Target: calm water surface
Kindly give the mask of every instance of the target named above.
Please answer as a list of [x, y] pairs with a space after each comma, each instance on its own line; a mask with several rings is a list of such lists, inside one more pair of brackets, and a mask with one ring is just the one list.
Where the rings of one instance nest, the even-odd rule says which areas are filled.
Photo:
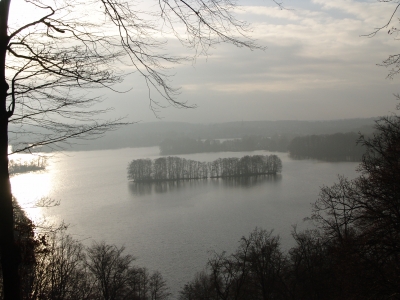
[[[351, 178], [356, 176], [355, 170], [357, 163], [344, 162], [340, 163], [321, 162], [314, 160], [292, 160], [284, 153], [276, 153], [283, 161], [283, 170], [281, 175], [237, 180], [212, 179], [174, 183], [152, 184], [138, 184], [127, 181], [127, 165], [131, 160], [139, 158], [155, 158], [159, 156], [158, 147], [79, 152], [67, 152], [50, 158], [46, 171], [14, 176], [11, 180], [14, 194], [30, 216], [38, 221], [43, 217], [57, 221], [63, 220], [70, 225], [69, 232], [89, 246], [95, 240], [126, 246], [126, 252], [136, 256], [138, 265], [161, 271], [175, 295], [180, 288], [205, 266], [210, 255], [210, 251], [234, 251], [241, 236], [246, 235], [257, 226], [266, 229], [272, 229], [281, 236], [283, 248], [287, 249], [293, 245], [291, 235], [292, 225], [306, 226], [301, 220], [310, 215], [310, 203], [314, 202], [318, 195], [320, 186], [332, 184], [340, 173]], [[253, 152], [232, 152], [183, 155], [183, 157], [203, 161], [211, 161], [221, 157], [241, 157], [245, 155], [270, 154], [263, 151]], [[52, 208], [32, 208], [32, 202], [42, 197], [50, 197], [61, 202], [60, 206]]]

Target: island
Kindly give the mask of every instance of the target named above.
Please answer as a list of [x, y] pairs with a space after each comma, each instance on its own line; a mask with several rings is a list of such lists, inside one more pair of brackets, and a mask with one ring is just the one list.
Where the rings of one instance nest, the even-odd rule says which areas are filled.
[[258, 155], [248, 156], [248, 155], [241, 158], [231, 157], [233, 158], [220, 158], [211, 162], [203, 162], [177, 157], [161, 157], [153, 160], [149, 159], [137, 159], [132, 161], [128, 167], [128, 179], [137, 182], [148, 182], [171, 181], [200, 179], [215, 178], [240, 177], [244, 177], [262, 175], [274, 175], [282, 171], [282, 163], [279, 157], [275, 155]]

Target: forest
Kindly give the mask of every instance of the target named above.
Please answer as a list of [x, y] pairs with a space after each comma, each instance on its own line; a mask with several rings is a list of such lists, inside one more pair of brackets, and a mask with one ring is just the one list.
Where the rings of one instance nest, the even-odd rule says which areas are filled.
[[288, 150], [293, 158], [313, 158], [322, 160], [343, 161], [360, 161], [365, 150], [365, 148], [360, 144], [356, 144], [359, 138], [359, 134], [353, 133], [334, 133], [336, 134], [322, 135], [310, 135], [299, 137], [295, 137], [288, 146]]
[[173, 155], [197, 153], [210, 152], [223, 152], [228, 151], [235, 152], [260, 150], [273, 151], [286, 152], [290, 139], [287, 135], [282, 136], [276, 135], [271, 137], [250, 135], [247, 135], [239, 139], [228, 139], [224, 140], [214, 139], [209, 139], [203, 140], [186, 137], [174, 138], [176, 139], [169, 138], [162, 141], [159, 146], [160, 151], [160, 155]]
[[260, 155], [246, 156], [240, 158], [220, 158], [211, 162], [203, 162], [177, 157], [161, 157], [153, 160], [147, 159], [138, 159], [131, 162], [128, 167], [128, 179], [138, 182], [166, 181], [213, 178], [236, 177], [273, 174], [275, 174], [282, 171], [282, 161], [275, 155], [266, 156]]
[[[365, 118], [363, 119], [353, 119], [322, 121], [291, 121], [287, 120], [275, 121], [255, 121], [233, 122], [203, 124], [195, 123], [168, 122], [164, 121], [138, 123], [131, 126], [122, 127], [117, 131], [109, 131], [105, 136], [100, 139], [89, 140], [84, 143], [74, 143], [72, 148], [66, 147], [66, 151], [110, 149], [129, 147], [145, 147], [158, 146], [165, 140], [178, 140], [188, 138], [198, 140], [226, 140], [241, 139], [246, 136], [273, 137], [286, 137], [289, 141], [296, 136], [331, 134], [339, 132], [360, 132], [364, 134], [368, 134], [372, 132], [375, 118]], [[176, 155], [184, 153], [165, 153], [165, 155]], [[43, 147], [40, 151], [44, 151]]]
[[[57, 226], [45, 224], [35, 225], [25, 215], [14, 199], [14, 206], [16, 213], [15, 231], [18, 233], [17, 242], [21, 250], [21, 265], [20, 269], [21, 279], [20, 299], [29, 300], [89, 300], [93, 299], [116, 300], [129, 299], [148, 300], [153, 299], [166, 300], [170, 295], [169, 288], [160, 272], [156, 271], [151, 272], [146, 268], [135, 265], [135, 257], [124, 253], [125, 248], [100, 242], [94, 242], [89, 246], [84, 246], [82, 242], [66, 233], [67, 227], [64, 223]], [[3, 285], [0, 285], [0, 299], [4, 299]]]
[[215, 139], [209, 139], [203, 140], [186, 137], [174, 138], [167, 138], [160, 143], [159, 147], [161, 155], [173, 155], [197, 153], [210, 152], [219, 152], [230, 151], [234, 152], [263, 150], [268, 151], [289, 152], [291, 157], [299, 159], [308, 158], [312, 158], [330, 161], [360, 161], [365, 150], [362, 145], [358, 144], [359, 134], [352, 132], [341, 133], [299, 136], [285, 135], [276, 135], [269, 137], [258, 135], [247, 135], [242, 138], [221, 140]]

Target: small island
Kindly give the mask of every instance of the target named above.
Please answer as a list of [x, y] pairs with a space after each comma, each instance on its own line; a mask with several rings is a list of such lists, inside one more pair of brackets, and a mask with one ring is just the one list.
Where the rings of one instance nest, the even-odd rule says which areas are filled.
[[220, 158], [211, 162], [203, 162], [177, 157], [161, 157], [153, 160], [147, 159], [138, 159], [131, 162], [128, 167], [128, 179], [137, 182], [149, 182], [172, 181], [198, 179], [217, 178], [240, 177], [244, 177], [262, 175], [273, 175], [282, 171], [282, 163], [279, 157], [275, 155], [255, 155], [253, 156], [245, 156], [241, 158]]
[[10, 159], [9, 162], [8, 169], [10, 175], [14, 175], [18, 174], [31, 172], [45, 170], [47, 164], [47, 160], [46, 157], [40, 156], [36, 159], [26, 160], [16, 159], [18, 160]]

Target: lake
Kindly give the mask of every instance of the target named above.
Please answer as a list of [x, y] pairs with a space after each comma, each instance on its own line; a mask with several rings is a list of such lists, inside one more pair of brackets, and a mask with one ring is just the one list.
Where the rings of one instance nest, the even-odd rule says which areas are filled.
[[[43, 218], [56, 222], [64, 221], [70, 225], [68, 232], [88, 246], [94, 241], [103, 241], [126, 247], [126, 252], [135, 256], [137, 265], [160, 271], [175, 295], [185, 283], [193, 278], [194, 274], [204, 268], [213, 250], [219, 252], [224, 250], [229, 253], [235, 250], [241, 237], [246, 236], [256, 227], [271, 230], [280, 235], [283, 249], [289, 249], [294, 243], [291, 234], [292, 226], [296, 224], [301, 228], [306, 226], [302, 220], [310, 214], [310, 204], [316, 200], [321, 186], [334, 184], [339, 174], [354, 178], [357, 174], [355, 170], [358, 164], [353, 162], [322, 162], [315, 160], [293, 160], [285, 153], [275, 153], [281, 158], [283, 166], [282, 175], [232, 179], [211, 179], [182, 182], [167, 182], [160, 184], [140, 184], [127, 181], [127, 166], [132, 159], [159, 157], [159, 147], [148, 147], [97, 151], [67, 152], [50, 157], [45, 171], [14, 176], [11, 180], [13, 193], [30, 217], [36, 220]], [[179, 156], [200, 161], [212, 161], [220, 157], [239, 157], [258, 154], [267, 155], [272, 154], [264, 151], [243, 152], [204, 153]], [[52, 208], [32, 208], [32, 203], [42, 197], [49, 197], [60, 201], [62, 205]]]

